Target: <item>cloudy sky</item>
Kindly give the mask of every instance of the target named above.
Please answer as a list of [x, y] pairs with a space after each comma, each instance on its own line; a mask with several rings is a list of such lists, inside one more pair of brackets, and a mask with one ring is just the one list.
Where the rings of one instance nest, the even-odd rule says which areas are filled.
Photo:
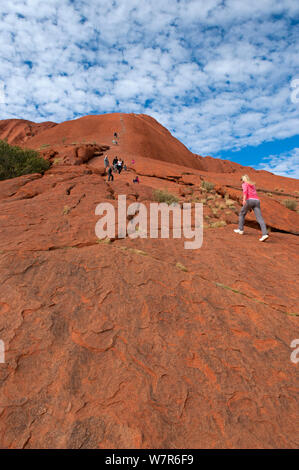
[[[39, 122], [46, 120], [59, 122], [90, 114], [100, 114], [112, 112], [130, 112], [150, 114], [166, 127], [192, 151], [199, 154], [231, 159], [240, 163], [268, 170], [280, 174], [299, 178], [299, 66], [298, 55], [299, 3], [293, 0], [145, 0], [14, 0], [14, 2], [0, 2], [0, 119], [23, 118]], [[1, 101], [1, 82], [4, 93]]]

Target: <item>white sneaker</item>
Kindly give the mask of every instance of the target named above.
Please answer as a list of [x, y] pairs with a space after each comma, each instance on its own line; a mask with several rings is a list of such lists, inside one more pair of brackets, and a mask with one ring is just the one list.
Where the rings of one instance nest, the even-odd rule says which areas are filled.
[[269, 238], [269, 236], [268, 235], [264, 235], [258, 240], [262, 242]]
[[239, 234], [241, 235], [245, 234], [243, 233], [245, 232], [239, 229], [234, 229], [234, 232]]

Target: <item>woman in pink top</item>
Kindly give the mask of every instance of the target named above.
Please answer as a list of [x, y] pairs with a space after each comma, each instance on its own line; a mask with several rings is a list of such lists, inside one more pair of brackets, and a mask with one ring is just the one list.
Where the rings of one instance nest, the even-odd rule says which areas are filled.
[[263, 242], [268, 238], [267, 229], [261, 213], [260, 205], [260, 201], [256, 191], [255, 184], [251, 182], [248, 176], [244, 175], [241, 179], [242, 183], [243, 195], [243, 206], [240, 212], [239, 219], [239, 228], [234, 230], [237, 234], [243, 235], [244, 231], [244, 227], [245, 217], [248, 211], [253, 209], [257, 220], [261, 228], [262, 232], [262, 236], [259, 240]]

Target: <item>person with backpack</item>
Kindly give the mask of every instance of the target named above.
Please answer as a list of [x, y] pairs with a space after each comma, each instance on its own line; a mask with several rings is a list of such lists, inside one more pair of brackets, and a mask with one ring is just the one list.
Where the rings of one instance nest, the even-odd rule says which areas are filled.
[[258, 240], [262, 242], [268, 239], [269, 237], [265, 223], [261, 213], [260, 202], [259, 198], [256, 191], [255, 185], [246, 174], [241, 177], [243, 193], [243, 206], [240, 212], [239, 217], [239, 228], [234, 230], [234, 232], [243, 235], [244, 233], [244, 229], [245, 217], [248, 211], [253, 210], [255, 214], [257, 221], [261, 227], [262, 233], [262, 237]]

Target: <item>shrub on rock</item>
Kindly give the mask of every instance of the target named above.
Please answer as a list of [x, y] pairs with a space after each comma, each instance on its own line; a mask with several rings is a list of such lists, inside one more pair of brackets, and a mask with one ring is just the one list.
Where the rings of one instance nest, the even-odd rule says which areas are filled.
[[10, 145], [7, 142], [0, 140], [0, 180], [4, 180], [32, 173], [40, 173], [48, 169], [51, 164], [39, 156], [38, 152], [28, 149], [23, 149], [19, 147]]

